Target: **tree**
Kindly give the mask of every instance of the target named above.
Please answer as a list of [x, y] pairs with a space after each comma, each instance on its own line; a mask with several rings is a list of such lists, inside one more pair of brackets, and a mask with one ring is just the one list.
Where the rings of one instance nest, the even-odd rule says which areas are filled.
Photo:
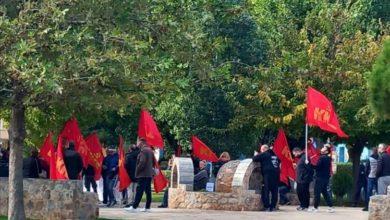
[[386, 40], [383, 45], [383, 49], [381, 53], [376, 60], [371, 74], [369, 77], [368, 85], [370, 90], [370, 99], [371, 105], [373, 109], [379, 118], [390, 119], [390, 108], [389, 104], [390, 96], [390, 40]]

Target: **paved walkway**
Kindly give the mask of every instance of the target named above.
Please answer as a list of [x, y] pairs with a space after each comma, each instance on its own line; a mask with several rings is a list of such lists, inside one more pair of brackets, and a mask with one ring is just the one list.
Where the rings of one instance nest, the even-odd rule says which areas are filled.
[[266, 220], [338, 220], [368, 220], [368, 212], [362, 212], [360, 208], [349, 208], [337, 207], [335, 213], [327, 213], [325, 208], [316, 213], [301, 212], [295, 211], [295, 207], [291, 207], [283, 206], [280, 211], [271, 213], [265, 212], [241, 212], [225, 211], [203, 210], [166, 209], [152, 209], [152, 213], [129, 213], [120, 208], [100, 208], [100, 218], [115, 219], [136, 219], [159, 220], [163, 219], [170, 220], [174, 219], [177, 220], [183, 219], [184, 220], [251, 220], [257, 219]]

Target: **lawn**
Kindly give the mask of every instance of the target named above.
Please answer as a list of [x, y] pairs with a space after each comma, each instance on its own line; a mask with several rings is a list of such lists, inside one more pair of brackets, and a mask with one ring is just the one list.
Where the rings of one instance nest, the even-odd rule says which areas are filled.
[[[164, 193], [165, 192], [161, 192], [157, 194], [158, 193], [153, 192], [152, 195], [152, 202], [157, 203], [161, 203], [163, 199]], [[145, 202], [146, 201], [146, 197], [144, 193], [142, 200], [142, 202]]]

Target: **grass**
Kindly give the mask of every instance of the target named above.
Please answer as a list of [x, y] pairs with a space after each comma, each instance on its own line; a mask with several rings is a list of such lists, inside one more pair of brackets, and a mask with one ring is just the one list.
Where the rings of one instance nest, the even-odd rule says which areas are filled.
[[[161, 203], [163, 199], [164, 193], [165, 192], [161, 192], [157, 194], [158, 193], [153, 192], [152, 195], [152, 202], [155, 203]], [[145, 193], [142, 198], [141, 202], [146, 202], [146, 198]]]
[[8, 219], [7, 216], [0, 216], [0, 220], [7, 220]]

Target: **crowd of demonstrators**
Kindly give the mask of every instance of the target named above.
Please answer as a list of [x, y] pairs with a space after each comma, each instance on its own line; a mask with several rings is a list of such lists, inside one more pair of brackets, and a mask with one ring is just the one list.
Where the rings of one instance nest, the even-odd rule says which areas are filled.
[[138, 179], [136, 178], [136, 174], [137, 158], [140, 152], [140, 148], [136, 145], [132, 145], [129, 149], [125, 156], [125, 167], [129, 177], [130, 177], [131, 183], [127, 190], [127, 201], [125, 201], [126, 205], [125, 208], [129, 207], [133, 205], [135, 201], [135, 197], [138, 184]]
[[42, 171], [41, 163], [38, 157], [38, 152], [36, 149], [32, 149], [29, 157], [23, 159], [23, 177], [26, 178], [39, 178]]
[[140, 147], [140, 151], [137, 157], [136, 168], [135, 173], [135, 177], [138, 181], [138, 186], [136, 192], [135, 199], [133, 205], [124, 209], [127, 211], [134, 212], [138, 212], [138, 207], [140, 203], [144, 193], [146, 194], [146, 201], [145, 208], [141, 209], [142, 212], [149, 212], [151, 207], [152, 197], [151, 185], [153, 177], [155, 174], [155, 168], [156, 160], [152, 148], [148, 145], [144, 139], [140, 139], [138, 145]]
[[[268, 145], [262, 145], [260, 149], [261, 152], [252, 158], [253, 162], [259, 162], [261, 166], [261, 173], [263, 177], [263, 183], [261, 195], [261, 198], [264, 206], [262, 211], [274, 211], [276, 207], [278, 199], [278, 187], [280, 179], [280, 161], [273, 151], [269, 147]], [[269, 197], [271, 193], [271, 198]]]
[[107, 152], [107, 156], [104, 158], [102, 168], [103, 168], [102, 172], [104, 177], [103, 184], [103, 190], [107, 193], [103, 193], [103, 203], [108, 205], [106, 206], [109, 207], [113, 206], [117, 204], [117, 202], [114, 195], [114, 188], [116, 184], [118, 177], [117, 178], [118, 172], [118, 168], [119, 158], [118, 154], [115, 149], [116, 148], [109, 148]]
[[328, 191], [329, 182], [331, 175], [331, 166], [332, 160], [330, 156], [329, 157], [330, 151], [330, 145], [326, 144], [321, 148], [321, 155], [317, 163], [314, 167], [315, 171], [314, 188], [314, 208], [311, 209], [312, 212], [318, 212], [318, 206], [319, 208], [321, 193], [324, 198], [329, 208], [328, 207], [328, 212], [334, 212], [332, 200], [329, 192]]

